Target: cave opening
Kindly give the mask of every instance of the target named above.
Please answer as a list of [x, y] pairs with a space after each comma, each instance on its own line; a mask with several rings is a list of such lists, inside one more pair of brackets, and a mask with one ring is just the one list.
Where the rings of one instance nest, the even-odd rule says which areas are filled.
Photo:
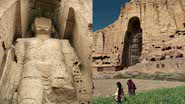
[[140, 62], [141, 52], [142, 54], [142, 31], [140, 21], [138, 17], [133, 17], [129, 20], [128, 25], [128, 27], [126, 33], [125, 32], [124, 44], [122, 58], [122, 64], [124, 67], [128, 67], [136, 64]]

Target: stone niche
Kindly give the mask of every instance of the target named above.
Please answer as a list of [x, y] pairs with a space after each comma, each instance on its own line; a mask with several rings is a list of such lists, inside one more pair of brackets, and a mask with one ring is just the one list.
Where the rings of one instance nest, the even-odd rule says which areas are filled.
[[21, 14], [22, 32], [24, 37], [31, 37], [32, 33], [28, 34], [26, 33], [31, 30], [31, 26], [33, 21], [36, 17], [46, 17], [52, 19], [53, 23], [54, 26], [57, 31], [57, 32], [52, 34], [55, 35], [52, 37], [59, 37], [57, 33], [59, 28], [60, 28], [58, 24], [59, 24], [58, 21], [60, 10], [60, 0], [51, 0], [53, 1], [49, 0], [20, 0], [21, 8]]
[[[0, 54], [0, 95], [3, 99], [3, 104], [8, 103], [10, 100], [16, 104], [17, 93], [13, 93], [19, 91], [16, 86], [19, 86], [19, 82], [21, 70], [18, 69], [16, 64], [18, 60], [17, 55], [15, 55], [15, 48], [16, 40], [22, 38], [33, 38], [35, 37], [32, 24], [36, 17], [43, 17], [50, 18], [52, 21], [53, 30], [51, 34], [51, 38], [54, 38], [60, 40], [69, 40], [70, 44], [65, 47], [71, 46], [74, 51], [79, 62], [75, 64], [73, 69], [71, 72], [74, 76], [73, 75], [74, 81], [74, 86], [80, 90], [77, 90], [77, 95], [79, 99], [79, 104], [92, 104], [92, 84], [91, 61], [92, 29], [92, 0], [83, 0], [85, 1], [77, 0], [7, 0], [1, 0], [0, 3]], [[65, 53], [64, 57], [68, 57], [70, 58], [70, 54]], [[71, 59], [67, 61], [74, 60]]]

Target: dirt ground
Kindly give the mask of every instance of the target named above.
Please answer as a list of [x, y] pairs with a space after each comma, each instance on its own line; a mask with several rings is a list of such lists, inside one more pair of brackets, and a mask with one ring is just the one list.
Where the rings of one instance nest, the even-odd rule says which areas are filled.
[[[94, 85], [95, 87], [93, 96], [102, 96], [106, 97], [114, 95], [116, 90], [116, 82], [119, 81], [122, 83], [124, 90], [125, 93], [127, 93], [127, 90], [126, 79], [106, 79], [108, 80], [104, 79], [106, 80], [94, 80]], [[163, 88], [171, 88], [179, 86], [185, 86], [185, 82], [181, 82], [169, 81], [163, 81], [151, 80], [147, 80], [133, 79], [133, 80], [135, 83], [137, 88], [137, 92], [145, 92], [151, 90]]]

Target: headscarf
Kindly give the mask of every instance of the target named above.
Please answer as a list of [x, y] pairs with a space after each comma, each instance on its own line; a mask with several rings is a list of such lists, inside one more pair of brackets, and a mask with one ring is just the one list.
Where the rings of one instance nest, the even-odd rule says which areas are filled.
[[118, 92], [118, 96], [120, 96], [123, 92], [122, 84], [119, 82], [117, 82]]

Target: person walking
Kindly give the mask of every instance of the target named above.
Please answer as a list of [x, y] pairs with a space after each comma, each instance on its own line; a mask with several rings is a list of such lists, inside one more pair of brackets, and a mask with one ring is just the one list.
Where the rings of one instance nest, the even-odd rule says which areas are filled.
[[128, 92], [130, 96], [133, 95], [135, 95], [136, 87], [135, 83], [131, 80], [133, 79], [128, 79], [127, 82], [128, 88]]
[[115, 101], [118, 103], [116, 104], [121, 104], [123, 100], [124, 93], [122, 85], [120, 82], [117, 82], [117, 89], [115, 95]]

